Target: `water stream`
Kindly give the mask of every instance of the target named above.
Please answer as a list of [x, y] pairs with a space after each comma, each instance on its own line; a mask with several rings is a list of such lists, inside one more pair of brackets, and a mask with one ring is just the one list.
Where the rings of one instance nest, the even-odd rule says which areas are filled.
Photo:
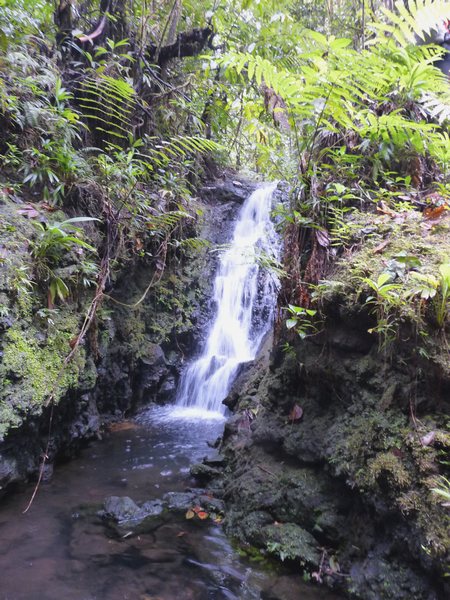
[[[275, 297], [276, 281], [260, 269], [260, 257], [272, 256], [277, 242], [270, 216], [272, 196], [277, 184], [270, 184], [255, 190], [244, 203], [236, 224], [231, 242], [221, 258], [215, 280], [213, 297], [218, 308], [202, 355], [189, 366], [182, 376], [176, 400], [176, 405], [224, 413], [226, 408], [221, 404], [228, 392], [240, 365], [254, 359], [263, 337], [271, 327]], [[259, 311], [259, 319], [254, 317]]]
[[[185, 514], [171, 515], [170, 519], [154, 531], [129, 537], [116, 531], [96, 514], [107, 495], [129, 496], [139, 503], [150, 499], [161, 498], [167, 491], [182, 491], [195, 484], [189, 475], [189, 465], [212, 452], [205, 442], [220, 434], [224, 422], [219, 418], [187, 419], [173, 418], [173, 408], [149, 407], [131, 421], [114, 428], [102, 441], [93, 442], [74, 460], [57, 468], [51, 481], [43, 484], [29, 512], [22, 514], [32, 492], [33, 485], [3, 500], [0, 512], [0, 600], [259, 600], [263, 590], [268, 588], [281, 577], [281, 573], [267, 572], [256, 564], [239, 557], [224, 534], [221, 527], [210, 520], [186, 520]], [[322, 600], [335, 598], [324, 590], [305, 585], [299, 575], [288, 579], [289, 590], [288, 600]]]

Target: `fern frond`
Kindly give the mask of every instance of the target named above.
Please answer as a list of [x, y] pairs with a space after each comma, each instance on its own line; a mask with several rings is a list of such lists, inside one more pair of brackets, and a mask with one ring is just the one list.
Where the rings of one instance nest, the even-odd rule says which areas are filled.
[[[410, 44], [415, 44], [417, 39], [425, 43], [430, 43], [434, 32], [438, 31], [444, 21], [450, 17], [450, 3], [439, 0], [410, 0], [406, 9], [403, 0], [397, 0], [395, 3], [395, 11], [390, 10], [385, 7], [381, 9], [387, 19], [387, 23], [372, 23], [371, 26], [374, 30], [378, 31], [379, 37], [388, 37], [392, 36], [401, 47]], [[373, 39], [373, 44], [377, 41]]]
[[147, 144], [146, 151], [142, 152], [137, 155], [151, 172], [156, 167], [160, 168], [165, 166], [175, 159], [179, 158], [183, 159], [188, 155], [194, 155], [223, 150], [221, 145], [211, 140], [197, 136], [175, 136], [169, 140], [161, 140], [157, 138], [147, 138]]
[[450, 121], [450, 99], [447, 100], [447, 102], [443, 102], [442, 98], [438, 96], [432, 92], [424, 92], [421, 103], [423, 108], [427, 112], [428, 117], [436, 121], [442, 125], [446, 121]]
[[131, 124], [131, 118], [136, 102], [135, 90], [126, 80], [101, 74], [101, 75], [87, 79], [82, 82], [78, 101], [80, 106], [84, 111], [84, 117], [91, 121], [93, 128], [97, 131], [113, 137], [126, 138], [130, 132]]
[[203, 238], [197, 237], [187, 238], [180, 240], [174, 240], [177, 247], [196, 252], [202, 250], [211, 246], [211, 242]]
[[177, 210], [153, 215], [151, 215], [147, 222], [148, 229], [158, 236], [165, 234], [167, 234], [177, 226], [179, 222], [185, 219], [193, 219], [192, 215], [184, 211]]

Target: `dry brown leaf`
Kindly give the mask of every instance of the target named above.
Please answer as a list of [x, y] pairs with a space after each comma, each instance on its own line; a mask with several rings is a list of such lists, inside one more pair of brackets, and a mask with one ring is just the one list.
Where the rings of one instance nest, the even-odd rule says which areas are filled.
[[41, 202], [39, 205], [40, 207], [49, 212], [54, 212], [58, 210], [58, 208], [46, 202]]
[[32, 205], [28, 204], [22, 208], [17, 210], [18, 213], [29, 218], [37, 218], [39, 215], [39, 213]]
[[393, 217], [396, 217], [400, 214], [393, 210], [383, 201], [381, 201], [379, 206], [377, 206], [377, 212]]
[[424, 218], [428, 220], [432, 220], [440, 218], [443, 214], [446, 209], [447, 211], [447, 206], [443, 204], [443, 205], [438, 206], [434, 206], [426, 208], [423, 213]]
[[390, 239], [387, 239], [380, 243], [374, 250], [374, 254], [381, 253], [390, 243]]

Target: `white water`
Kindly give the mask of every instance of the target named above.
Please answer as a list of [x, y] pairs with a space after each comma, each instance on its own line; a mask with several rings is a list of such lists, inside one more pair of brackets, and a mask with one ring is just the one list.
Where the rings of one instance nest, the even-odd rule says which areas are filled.
[[221, 257], [214, 285], [214, 299], [217, 306], [217, 312], [209, 333], [205, 348], [201, 356], [188, 367], [182, 376], [177, 394], [176, 403], [179, 407], [190, 407], [223, 415], [226, 409], [222, 402], [227, 395], [240, 364], [254, 359], [262, 339], [272, 325], [276, 285], [274, 277], [262, 272], [257, 259], [261, 254], [273, 256], [276, 239], [270, 216], [272, 197], [276, 183], [256, 189], [243, 204], [229, 247]]

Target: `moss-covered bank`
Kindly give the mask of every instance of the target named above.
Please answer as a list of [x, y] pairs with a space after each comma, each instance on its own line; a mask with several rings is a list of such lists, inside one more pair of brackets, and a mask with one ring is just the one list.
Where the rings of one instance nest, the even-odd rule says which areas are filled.
[[[412, 302], [387, 307], [394, 330], [387, 333], [377, 328], [380, 316], [368, 298], [364, 278], [376, 281], [379, 275], [397, 266], [399, 273], [389, 275], [399, 290], [412, 285], [411, 269], [435, 275], [444, 259], [448, 239], [445, 220], [433, 232], [419, 215], [407, 215], [399, 226], [391, 217], [371, 215], [371, 237], [358, 244], [329, 271], [326, 282], [317, 287], [320, 317], [316, 316], [316, 334], [302, 339], [290, 336], [272, 349], [270, 342], [259, 361], [244, 373], [226, 402], [235, 412], [226, 426], [223, 447], [227, 462], [224, 478], [225, 498], [229, 507], [225, 528], [243, 547], [254, 546], [287, 562], [311, 579], [346, 591], [352, 597], [368, 600], [391, 599], [426, 599], [447, 597], [446, 575], [450, 569], [450, 517], [441, 497], [433, 491], [447, 475], [450, 445], [449, 418], [450, 366], [445, 326], [440, 328], [434, 319], [433, 300], [421, 303], [421, 311], [411, 310]], [[408, 267], [399, 260], [406, 255], [419, 258]]]

